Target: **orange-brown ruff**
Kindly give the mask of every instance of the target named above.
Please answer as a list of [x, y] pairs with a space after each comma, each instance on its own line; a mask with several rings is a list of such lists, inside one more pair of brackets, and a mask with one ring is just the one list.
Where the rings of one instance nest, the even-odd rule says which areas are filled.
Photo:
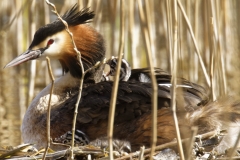
[[[56, 81], [51, 103], [52, 107], [51, 116], [51, 135], [52, 139], [57, 138], [71, 130], [74, 108], [78, 94], [79, 79], [81, 76], [81, 68], [76, 53], [74, 52], [70, 37], [64, 30], [64, 25], [58, 20], [42, 27], [36, 32], [33, 40], [28, 50], [5, 66], [8, 67], [14, 66], [29, 60], [38, 59], [43, 59], [47, 56], [53, 59], [59, 60], [62, 65], [65, 74]], [[188, 137], [189, 129], [194, 125], [199, 126], [199, 133], [221, 128], [228, 127], [231, 123], [233, 130], [239, 128], [237, 123], [233, 123], [239, 119], [239, 104], [228, 99], [224, 101], [215, 102], [206, 104], [206, 91], [200, 86], [183, 79], [178, 79], [179, 86], [177, 89], [177, 101], [178, 113], [180, 129], [183, 138]], [[120, 81], [117, 99], [116, 112], [114, 131], [114, 138], [129, 140], [135, 150], [141, 145], [149, 146], [151, 131], [151, 109], [151, 100], [152, 90], [150, 82], [131, 81]], [[86, 75], [82, 92], [82, 98], [79, 106], [76, 129], [83, 131], [89, 137], [90, 141], [106, 135], [108, 118], [109, 104], [111, 96], [112, 82], [100, 82], [103, 67], [99, 67]], [[78, 12], [78, 6], [76, 5], [63, 15], [63, 19], [68, 22], [70, 31], [72, 32], [76, 44], [82, 55], [83, 64], [85, 69], [92, 67], [98, 61], [103, 60], [105, 53], [104, 41], [100, 33], [85, 23], [92, 19], [95, 15], [86, 8]], [[23, 120], [22, 129], [22, 134], [24, 143], [34, 143], [38, 148], [46, 146], [46, 115], [50, 89], [50, 84], [40, 92], [34, 99], [28, 108]], [[170, 86], [164, 85], [160, 83], [170, 82], [172, 76], [156, 71], [158, 86], [158, 139], [157, 144], [159, 144], [171, 141], [176, 137], [172, 115], [172, 111], [169, 107], [170, 99]], [[225, 143], [222, 148], [231, 146], [234, 140], [235, 136], [231, 135], [231, 139], [225, 138]], [[145, 70], [138, 70], [138, 72], [148, 72]], [[54, 149], [55, 146], [50, 146]]]

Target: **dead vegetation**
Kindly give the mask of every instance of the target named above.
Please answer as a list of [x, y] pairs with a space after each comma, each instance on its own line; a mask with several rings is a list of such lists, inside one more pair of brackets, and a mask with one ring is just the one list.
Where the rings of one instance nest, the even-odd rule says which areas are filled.
[[[79, 0], [65, 1], [50, 1], [57, 6], [57, 10], [62, 14], [67, 9], [77, 2], [82, 6], [89, 6], [96, 12], [96, 17], [91, 24], [103, 34], [106, 40], [107, 48], [106, 58], [115, 55], [119, 52], [120, 38], [124, 33], [125, 38], [123, 48], [124, 58], [128, 60], [131, 64], [132, 68], [136, 68], [149, 66], [152, 62], [146, 60], [150, 51], [153, 56], [153, 66], [162, 68], [177, 77], [183, 77], [193, 82], [203, 85], [208, 89], [213, 100], [225, 95], [234, 95], [239, 96], [239, 44], [239, 14], [238, 7], [240, 4], [237, 0], [228, 1], [208, 0], [197, 1], [191, 0], [186, 1], [180, 0], [175, 0], [169, 1], [163, 0], [159, 1], [155, 0], [139, 0], [125, 1], [124, 14], [125, 32], [121, 32], [122, 27], [120, 21], [122, 14], [120, 4], [123, 1], [101, 0], [97, 1], [85, 0]], [[45, 86], [51, 82], [48, 76], [46, 63], [33, 61], [27, 64], [22, 65], [13, 69], [0, 70], [0, 146], [16, 146], [21, 144], [21, 140], [20, 125], [27, 106], [34, 96]], [[51, 21], [57, 17], [50, 11], [50, 7], [43, 1], [35, 1], [27, 0], [23, 1], [13, 0], [8, 1], [1, 1], [0, 22], [0, 43], [1, 47], [0, 64], [1, 68], [28, 47], [35, 31], [38, 27]], [[97, 157], [109, 156], [101, 150], [91, 147], [78, 153], [78, 149], [73, 151], [74, 154], [86, 156], [90, 154]], [[18, 153], [21, 148], [3, 148], [0, 152], [2, 158], [11, 157], [12, 153]], [[213, 159], [217, 157], [213, 151], [207, 152], [202, 151], [200, 146], [196, 144], [193, 149], [197, 156], [207, 154]], [[54, 158], [70, 154], [68, 149], [59, 153], [48, 153], [46, 158]], [[53, 71], [56, 77], [61, 75], [59, 72], [59, 65], [52, 61]], [[118, 159], [138, 158], [142, 154], [135, 152]], [[149, 159], [150, 149], [144, 149], [142, 156]], [[176, 141], [165, 145], [168, 147], [177, 146]], [[34, 155], [24, 151], [21, 156]], [[161, 150], [166, 147], [156, 146], [156, 150]], [[34, 153], [41, 158], [43, 154], [39, 155]], [[212, 134], [210, 137], [212, 138], [216, 133]]]

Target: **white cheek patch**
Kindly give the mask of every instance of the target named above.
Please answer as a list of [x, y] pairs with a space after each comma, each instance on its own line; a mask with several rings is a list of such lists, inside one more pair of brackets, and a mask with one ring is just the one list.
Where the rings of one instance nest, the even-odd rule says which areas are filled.
[[61, 47], [57, 44], [54, 42], [53, 44], [48, 47], [50, 48], [48, 48], [43, 52], [43, 56], [50, 56], [48, 57], [52, 58], [50, 57], [57, 58], [61, 55]]
[[[42, 54], [40, 58], [39, 56], [39, 59], [43, 59], [48, 56], [50, 58], [54, 58], [58, 59], [64, 51], [64, 48], [65, 44], [64, 46], [66, 39], [66, 35], [65, 30], [60, 32], [52, 36], [48, 37], [42, 42], [38, 45], [32, 48], [34, 50], [36, 50], [42, 48], [46, 48], [43, 53]], [[48, 49], [47, 47], [46, 49], [48, 42], [50, 39], [54, 40], [54, 42], [48, 46]]]
[[51, 57], [53, 58], [57, 58], [61, 56], [63, 52], [64, 49], [65, 37], [63, 34], [56, 34], [58, 35], [54, 35], [54, 37], [50, 37], [54, 40], [53, 44], [50, 45], [49, 48], [47, 48], [43, 54], [45, 54], [45, 56], [49, 56], [51, 59]]

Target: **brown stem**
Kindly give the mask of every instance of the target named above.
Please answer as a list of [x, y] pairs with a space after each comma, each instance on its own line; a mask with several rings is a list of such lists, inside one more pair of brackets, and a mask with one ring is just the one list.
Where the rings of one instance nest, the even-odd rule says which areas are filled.
[[189, 30], [190, 34], [194, 44], [196, 52], [198, 56], [199, 60], [201, 66], [206, 80], [209, 87], [211, 86], [210, 79], [207, 73], [206, 68], [203, 61], [198, 47], [197, 44], [192, 28], [188, 18], [185, 12], [180, 0], [177, 0], [178, 5], [180, 9], [187, 24], [187, 26]]
[[47, 56], [46, 59], [48, 68], [48, 72], [52, 82], [51, 83], [51, 87], [49, 99], [48, 103], [47, 118], [47, 145], [45, 149], [44, 155], [43, 156], [43, 160], [45, 160], [47, 152], [50, 146], [51, 141], [50, 128], [50, 123], [51, 107], [51, 100], [53, 92], [55, 79], [53, 75], [50, 63], [50, 60]]
[[[141, 27], [144, 38], [144, 41], [147, 53], [148, 63], [150, 67], [150, 73], [152, 88], [152, 95], [151, 99], [152, 105], [152, 136], [151, 145], [152, 151], [151, 149], [151, 154], [152, 156], [155, 150], [157, 139], [157, 83], [156, 78], [154, 72], [154, 67], [152, 58], [151, 43], [151, 39], [146, 23], [146, 19], [144, 15], [143, 7], [142, 2], [141, 0], [138, 0], [139, 13], [141, 22]], [[151, 159], [154, 157], [150, 156], [150, 160]]]
[[183, 149], [181, 141], [180, 129], [179, 128], [177, 116], [176, 109], [176, 93], [177, 75], [177, 64], [178, 60], [177, 55], [178, 37], [178, 27], [177, 10], [177, 0], [174, 0], [174, 6], [173, 23], [174, 27], [173, 40], [173, 56], [172, 63], [173, 61], [172, 68], [172, 77], [171, 82], [172, 86], [170, 91], [171, 95], [171, 106], [173, 114], [173, 116], [175, 127], [177, 137], [178, 147], [181, 159], [183, 160], [185, 159], [184, 156]]
[[111, 160], [115, 159], [113, 157], [113, 147], [112, 143], [113, 133], [114, 123], [114, 119], [116, 104], [116, 100], [118, 88], [119, 82], [120, 71], [122, 58], [123, 56], [124, 40], [125, 35], [124, 37], [125, 22], [124, 24], [125, 16], [125, 11], [124, 0], [121, 0], [120, 3], [121, 16], [120, 21], [121, 25], [120, 36], [120, 43], [118, 55], [118, 61], [117, 66], [115, 79], [113, 84], [113, 88], [112, 90], [110, 104], [109, 115], [108, 120], [109, 118], [108, 125], [108, 131], [109, 149], [109, 159]]
[[73, 34], [70, 31], [68, 27], [68, 25], [66, 21], [64, 21], [58, 13], [54, 4], [50, 3], [49, 0], [45, 0], [47, 4], [51, 6], [54, 10], [53, 11], [62, 22], [65, 26], [65, 29], [70, 36], [72, 44], [73, 44], [74, 51], [77, 53], [79, 60], [81, 68], [82, 74], [82, 76], [80, 80], [79, 91], [78, 99], [75, 105], [75, 110], [73, 120], [72, 134], [71, 153], [71, 158], [72, 160], [74, 159], [73, 154], [74, 141], [75, 133], [75, 129], [77, 113], [78, 107], [81, 97], [82, 85], [83, 87], [84, 73], [85, 73], [84, 70], [83, 64], [81, 58], [81, 54], [79, 50], [77, 48], [73, 38]]
[[[174, 141], [167, 143], [156, 146], [156, 151], [158, 151], [162, 150], [166, 148], [169, 148], [176, 147], [176, 146], [178, 142], [177, 141]], [[222, 133], [223, 132], [225, 131], [215, 132], [217, 131], [210, 131], [212, 132], [208, 132], [204, 134], [195, 136], [195, 139], [201, 137], [202, 140], [209, 138]], [[115, 159], [117, 160], [123, 160], [131, 158], [134, 158], [139, 156], [139, 152], [134, 152], [120, 158]], [[146, 154], [150, 153], [151, 149], [152, 148], [147, 148], [149, 149], [145, 149], [144, 154]], [[189, 141], [190, 139], [191, 138], [187, 138], [180, 141], [183, 143], [185, 143]]]

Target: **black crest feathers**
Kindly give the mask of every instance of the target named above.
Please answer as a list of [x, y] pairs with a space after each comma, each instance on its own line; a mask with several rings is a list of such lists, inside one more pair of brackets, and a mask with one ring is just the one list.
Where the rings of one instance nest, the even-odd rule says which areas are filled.
[[72, 26], [80, 24], [88, 23], [89, 21], [89, 20], [93, 19], [95, 15], [93, 11], [92, 10], [91, 12], [89, 8], [85, 8], [80, 11], [78, 11], [79, 6], [76, 3], [72, 8], [65, 13], [62, 17], [68, 24], [68, 25]]
[[[95, 15], [93, 11], [89, 11], [91, 10], [89, 8], [85, 8], [79, 11], [79, 6], [80, 5], [76, 4], [62, 16], [63, 20], [65, 20], [68, 24], [69, 26], [73, 26], [90, 22], [90, 20], [94, 18]], [[63, 23], [58, 19], [53, 22], [42, 27], [37, 30], [34, 36], [34, 38], [29, 48], [30, 49], [36, 45], [37, 45], [43, 41], [49, 36], [53, 35], [65, 29], [65, 27]]]

